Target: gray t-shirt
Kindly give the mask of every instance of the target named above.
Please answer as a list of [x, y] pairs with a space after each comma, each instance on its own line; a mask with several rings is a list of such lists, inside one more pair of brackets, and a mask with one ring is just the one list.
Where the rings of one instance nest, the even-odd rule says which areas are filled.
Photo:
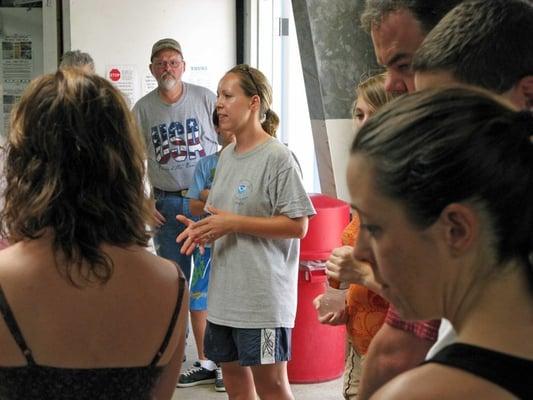
[[183, 82], [183, 93], [180, 99], [175, 104], [167, 104], [161, 101], [157, 88], [146, 95], [135, 104], [133, 111], [139, 123], [146, 143], [148, 168], [148, 176], [153, 187], [168, 191], [176, 191], [188, 188], [192, 180], [195, 166], [200, 158], [214, 153], [218, 150], [217, 136], [212, 121], [212, 115], [215, 108], [216, 96], [206, 88]]
[[[208, 320], [216, 324], [240, 328], [256, 328], [293, 327], [296, 313], [299, 246], [299, 239], [270, 239], [244, 234], [228, 234], [215, 241], [212, 253], [212, 264], [208, 294]], [[267, 217], [282, 215], [294, 218], [316, 214], [312, 204], [303, 186], [298, 165], [294, 156], [286, 147], [274, 138], [247, 153], [235, 154], [233, 143], [221, 152], [211, 192], [206, 202], [219, 209], [246, 216]]]

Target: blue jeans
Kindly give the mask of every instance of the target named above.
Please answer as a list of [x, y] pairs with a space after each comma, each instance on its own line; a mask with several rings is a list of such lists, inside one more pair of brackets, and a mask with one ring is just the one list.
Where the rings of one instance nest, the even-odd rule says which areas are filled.
[[156, 202], [156, 207], [166, 220], [164, 224], [156, 230], [154, 237], [154, 242], [156, 253], [160, 256], [176, 262], [180, 267], [187, 281], [190, 282], [191, 268], [191, 257], [180, 253], [181, 244], [176, 243], [176, 237], [187, 227], [176, 220], [176, 215], [182, 214], [189, 218], [193, 219], [189, 210], [189, 200], [177, 194], [159, 191], [155, 191], [154, 195]]

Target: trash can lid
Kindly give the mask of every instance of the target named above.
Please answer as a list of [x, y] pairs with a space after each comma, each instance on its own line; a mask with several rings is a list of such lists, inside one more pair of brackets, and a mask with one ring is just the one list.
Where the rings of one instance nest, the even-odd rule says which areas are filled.
[[300, 260], [327, 260], [331, 254], [332, 250], [310, 249], [302, 249], [300, 252]]

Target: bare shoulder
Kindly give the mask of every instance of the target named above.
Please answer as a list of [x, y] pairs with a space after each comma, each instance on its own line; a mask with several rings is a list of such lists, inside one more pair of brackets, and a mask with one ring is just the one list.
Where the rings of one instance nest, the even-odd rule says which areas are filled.
[[10, 260], [14, 260], [14, 250], [13, 250], [15, 246], [11, 246], [3, 248], [0, 251], [0, 268], [10, 264]]
[[438, 398], [440, 400], [455, 400], [471, 398], [489, 400], [497, 400], [514, 399], [514, 396], [500, 387], [488, 381], [461, 370], [437, 364], [426, 364], [406, 372], [393, 379], [372, 396], [371, 400], [417, 400]]
[[[0, 276], [21, 270], [20, 269], [20, 266], [25, 264], [34, 258], [34, 253], [26, 250], [26, 243], [22, 242], [17, 243], [7, 247], [0, 250]], [[39, 257], [43, 254], [37, 252], [36, 256]]]
[[126, 248], [113, 248], [108, 251], [113, 253], [114, 258], [128, 268], [133, 268], [158, 276], [164, 279], [172, 278], [173, 279], [177, 278], [178, 274], [178, 270], [175, 263], [167, 259], [157, 256], [145, 248], [138, 246], [133, 246]]

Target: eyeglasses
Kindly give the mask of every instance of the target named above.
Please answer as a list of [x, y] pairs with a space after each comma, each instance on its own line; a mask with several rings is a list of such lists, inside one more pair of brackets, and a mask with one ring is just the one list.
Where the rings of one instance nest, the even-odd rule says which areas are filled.
[[157, 61], [153, 63], [155, 67], [159, 69], [163, 69], [169, 66], [172, 68], [178, 68], [183, 62], [183, 60], [171, 60], [169, 61]]

